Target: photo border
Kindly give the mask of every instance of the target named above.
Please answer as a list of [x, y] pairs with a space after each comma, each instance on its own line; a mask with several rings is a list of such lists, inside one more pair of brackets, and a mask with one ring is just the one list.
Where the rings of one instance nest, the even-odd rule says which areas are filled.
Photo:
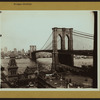
[[[0, 10], [100, 10], [100, 2], [25, 2], [28, 3], [32, 3], [32, 5], [14, 5], [14, 3], [19, 3], [17, 2], [0, 2]], [[27, 98], [85, 98], [83, 97], [88, 98], [100, 98], [100, 91], [37, 91], [39, 90], [35, 91], [8, 91], [9, 90], [2, 91], [1, 89], [0, 94], [0, 98], [24, 98], [22, 97]], [[24, 3], [22, 2], [18, 2], [22, 4]], [[97, 66], [98, 65], [99, 67], [99, 60]], [[99, 45], [98, 47], [98, 50], [99, 52]], [[98, 52], [99, 56], [100, 56], [100, 53]], [[98, 40], [99, 42], [99, 37]], [[98, 42], [97, 44], [99, 44]], [[99, 59], [99, 57], [97, 58]], [[98, 72], [99, 74], [99, 71]]]

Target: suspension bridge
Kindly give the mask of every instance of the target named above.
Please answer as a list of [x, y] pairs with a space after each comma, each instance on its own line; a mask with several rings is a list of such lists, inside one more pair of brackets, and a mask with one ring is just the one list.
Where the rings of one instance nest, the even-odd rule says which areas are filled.
[[[73, 55], [80, 55], [93, 56], [93, 50], [73, 50], [73, 40], [74, 42], [77, 41], [77, 37], [78, 38], [82, 39], [80, 40], [84, 39], [83, 42], [87, 41], [88, 40], [93, 42], [94, 38], [93, 34], [83, 32], [75, 30], [72, 29], [74, 28], [60, 28], [54, 27], [56, 28], [52, 28], [52, 32], [49, 37], [40, 50], [38, 50], [31, 52], [30, 57], [32, 59], [35, 61], [36, 61], [36, 54], [40, 52], [48, 52], [52, 53], [52, 70], [55, 70], [58, 64], [62, 64], [67, 65], [72, 67], [73, 65]], [[66, 36], [68, 40], [67, 41], [68, 43], [67, 48], [66, 50]], [[88, 45], [88, 42], [86, 42], [86, 45]], [[76, 44], [82, 44], [80, 43], [82, 42], [78, 43]], [[72, 39], [75, 38], [76, 38], [76, 40]]]

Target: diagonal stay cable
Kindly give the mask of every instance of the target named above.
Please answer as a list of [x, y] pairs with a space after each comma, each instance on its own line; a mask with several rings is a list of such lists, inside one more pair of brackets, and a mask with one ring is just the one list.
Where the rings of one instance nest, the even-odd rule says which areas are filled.
[[42, 50], [48, 41], [52, 35], [52, 32], [49, 37], [41, 49]]
[[[45, 49], [45, 50], [49, 50], [49, 48], [52, 48], [52, 41]], [[60, 39], [56, 41], [58, 42], [57, 43], [61, 40]]]
[[43, 50], [47, 50], [49, 47], [50, 46], [52, 45], [52, 41], [51, 43]]

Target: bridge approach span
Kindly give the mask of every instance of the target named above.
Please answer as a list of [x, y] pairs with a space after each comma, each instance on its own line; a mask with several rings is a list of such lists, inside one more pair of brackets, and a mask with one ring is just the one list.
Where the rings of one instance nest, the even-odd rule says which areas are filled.
[[[93, 56], [93, 50], [69, 50], [71, 51], [67, 50], [58, 50], [58, 54], [69, 54], [80, 55]], [[32, 52], [32, 54], [35, 53], [44, 52], [48, 52], [53, 53], [53, 50], [39, 50]]]

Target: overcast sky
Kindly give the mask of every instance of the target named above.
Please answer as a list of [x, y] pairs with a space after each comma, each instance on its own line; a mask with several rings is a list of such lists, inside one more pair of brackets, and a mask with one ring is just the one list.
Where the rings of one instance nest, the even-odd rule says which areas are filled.
[[[54, 27], [58, 27], [63, 28], [63, 27], [68, 28], [72, 28], [75, 30], [81, 31], [84, 32], [91, 34], [93, 34], [94, 30], [94, 17], [92, 11], [80, 11], [82, 10], [76, 11], [69, 11], [65, 10], [61, 11], [60, 10], [56, 11], [35, 11], [28, 11], [24, 10], [26, 11], [2, 11], [2, 13], [0, 15], [0, 33], [2, 34], [1, 43], [1, 48], [7, 47], [9, 51], [10, 50], [13, 50], [13, 48], [17, 48], [17, 50], [21, 50], [24, 48], [25, 50], [29, 50], [31, 44], [32, 45], [36, 45], [37, 47], [37, 49], [41, 49], [41, 48], [44, 44], [48, 38], [49, 36], [52, 32], [52, 28]], [[84, 48], [89, 49], [93, 48], [93, 40], [87, 39], [76, 38], [75, 40], [74, 38], [74, 49], [80, 49]]]

